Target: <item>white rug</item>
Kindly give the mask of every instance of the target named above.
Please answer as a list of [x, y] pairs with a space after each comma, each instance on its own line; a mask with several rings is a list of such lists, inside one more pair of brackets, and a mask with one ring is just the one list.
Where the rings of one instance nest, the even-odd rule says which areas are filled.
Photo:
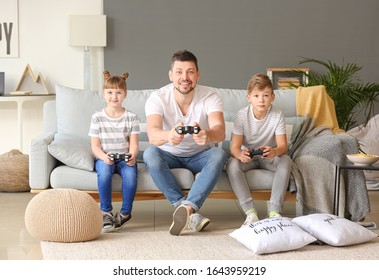
[[79, 243], [58, 243], [42, 241], [41, 246], [43, 258], [47, 260], [250, 260], [353, 260], [379, 260], [379, 238], [363, 244], [345, 247], [334, 247], [327, 245], [308, 245], [298, 250], [265, 255], [256, 255], [227, 234], [234, 230], [219, 230], [213, 231], [197, 233], [188, 232], [178, 237], [170, 235], [167, 231], [157, 232], [132, 232], [122, 231], [114, 233], [103, 234], [97, 239], [92, 241]]

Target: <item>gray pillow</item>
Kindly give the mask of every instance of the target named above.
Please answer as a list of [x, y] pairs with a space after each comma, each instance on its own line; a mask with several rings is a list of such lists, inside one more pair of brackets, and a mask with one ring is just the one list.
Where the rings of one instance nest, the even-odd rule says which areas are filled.
[[[291, 139], [287, 139], [287, 141], [289, 144], [293, 143], [296, 139], [301, 129], [301, 127], [305, 120], [305, 117], [287, 117], [285, 118], [287, 133], [287, 137]], [[290, 134], [290, 138], [289, 136]]]
[[100, 93], [96, 91], [87, 91], [79, 89], [75, 89], [59, 85], [56, 85], [56, 96], [57, 130], [58, 133], [73, 135], [78, 136], [84, 139], [88, 138], [88, 134], [92, 115], [106, 106], [104, 99]]
[[94, 171], [94, 156], [92, 153], [89, 141], [86, 141], [79, 137], [71, 135], [57, 133], [52, 143], [48, 146], [48, 150], [51, 155], [61, 162], [70, 167], [81, 169], [89, 171]]

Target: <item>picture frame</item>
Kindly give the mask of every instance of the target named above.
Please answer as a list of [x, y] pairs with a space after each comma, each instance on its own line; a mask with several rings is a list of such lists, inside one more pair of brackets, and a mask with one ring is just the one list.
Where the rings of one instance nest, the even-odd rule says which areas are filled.
[[18, 9], [18, 0], [0, 0], [0, 58], [14, 58], [19, 57], [19, 42]]
[[303, 84], [307, 84], [308, 80], [307, 74], [309, 74], [310, 68], [267, 68], [267, 74], [271, 80], [273, 84], [273, 89], [284, 89], [295, 88]]

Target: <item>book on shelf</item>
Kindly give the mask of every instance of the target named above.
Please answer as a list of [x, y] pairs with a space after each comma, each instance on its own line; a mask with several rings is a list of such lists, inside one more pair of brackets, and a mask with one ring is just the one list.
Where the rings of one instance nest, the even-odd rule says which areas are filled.
[[277, 86], [278, 84], [278, 89], [287, 89], [297, 87], [301, 85], [299, 77], [279, 77], [281, 78], [278, 78]]

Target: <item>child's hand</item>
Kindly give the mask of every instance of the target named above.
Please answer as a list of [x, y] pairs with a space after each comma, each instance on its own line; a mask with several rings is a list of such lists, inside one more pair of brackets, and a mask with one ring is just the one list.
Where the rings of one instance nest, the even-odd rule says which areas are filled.
[[113, 165], [115, 163], [110, 159], [109, 154], [108, 152], [107, 154], [103, 154], [105, 155], [103, 159], [101, 160], [105, 161], [103, 162], [109, 165]]
[[251, 162], [254, 159], [250, 157], [250, 152], [248, 148], [245, 148], [245, 149], [241, 151], [239, 158], [239, 160], [243, 163]]
[[259, 148], [263, 149], [264, 155], [263, 153], [263, 157], [268, 158], [274, 158], [276, 156], [276, 152], [275, 152], [274, 148], [273, 148], [269, 146], [262, 146]]
[[129, 166], [134, 166], [136, 163], [136, 158], [133, 154], [129, 154], [129, 158], [127, 164]]

